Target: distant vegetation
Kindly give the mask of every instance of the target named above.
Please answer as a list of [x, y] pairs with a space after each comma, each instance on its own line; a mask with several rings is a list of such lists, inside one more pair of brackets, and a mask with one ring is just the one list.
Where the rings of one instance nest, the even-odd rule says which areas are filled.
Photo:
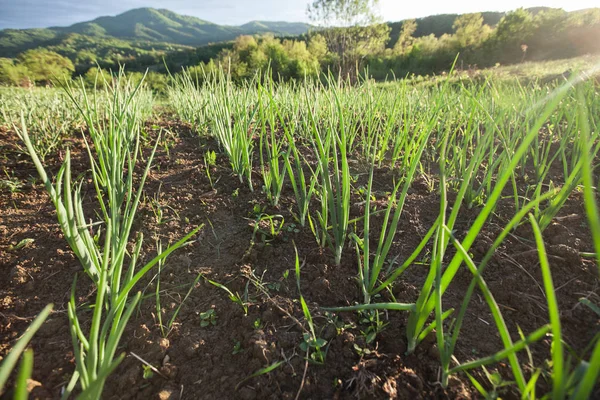
[[[301, 23], [255, 21], [239, 26], [225, 26], [216, 24], [193, 17], [185, 16], [164, 9], [141, 8], [131, 10], [113, 17], [107, 16], [98, 18], [92, 21], [78, 23], [68, 27], [55, 27], [44, 29], [27, 29], [23, 30], [7, 29], [0, 32], [0, 57], [14, 57], [23, 51], [31, 48], [53, 46], [65, 47], [70, 43], [64, 43], [67, 37], [81, 38], [95, 44], [101, 39], [125, 41], [131, 42], [131, 47], [146, 49], [166, 50], [165, 43], [191, 47], [196, 47], [213, 43], [234, 40], [238, 35], [270, 33], [277, 35], [298, 35], [308, 32], [310, 25]], [[118, 47], [124, 47], [122, 42], [112, 42]]]
[[[216, 25], [193, 17], [182, 16], [172, 12], [147, 8], [132, 10], [115, 17], [104, 17], [63, 28], [0, 31], [0, 58], [0, 80], [0, 84], [17, 85], [46, 84], [56, 77], [67, 75], [86, 76], [89, 81], [98, 68], [114, 70], [124, 63], [129, 71], [152, 71], [149, 81], [155, 82], [157, 91], [164, 86], [165, 76], [153, 76], [169, 71], [176, 74], [183, 67], [190, 67], [192, 75], [200, 79], [204, 73], [220, 69], [230, 71], [233, 79], [239, 81], [255, 75], [256, 71], [270, 69], [273, 77], [285, 80], [315, 77], [328, 70], [354, 75], [367, 68], [372, 79], [383, 80], [391, 76], [424, 75], [448, 70], [459, 53], [457, 68], [471, 69], [533, 61], [561, 59], [600, 53], [600, 8], [571, 12], [549, 8], [539, 7], [530, 9], [520, 9], [507, 13], [491, 12], [459, 15], [448, 14], [390, 23], [381, 23], [375, 19], [358, 21], [369, 14], [361, 10], [344, 22], [345, 28], [337, 28], [327, 22], [322, 15], [313, 12], [313, 20], [319, 29], [303, 23], [253, 22], [237, 27]], [[38, 62], [44, 63], [44, 68], [31, 67]]]

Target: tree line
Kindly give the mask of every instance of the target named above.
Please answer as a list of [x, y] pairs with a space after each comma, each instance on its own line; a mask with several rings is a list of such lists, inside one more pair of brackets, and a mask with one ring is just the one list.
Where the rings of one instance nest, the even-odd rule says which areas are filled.
[[[202, 47], [188, 53], [176, 52], [159, 58], [146, 55], [143, 59], [122, 60], [131, 71], [143, 71], [150, 66], [150, 84], [157, 90], [163, 90], [167, 81], [166, 72], [176, 73], [186, 66], [191, 74], [200, 81], [206, 73], [220, 69], [227, 71], [233, 80], [243, 80], [253, 77], [257, 71], [269, 71], [275, 79], [294, 80], [319, 77], [323, 72], [330, 71], [355, 78], [360, 71], [368, 71], [370, 78], [381, 80], [395, 76], [436, 74], [448, 70], [458, 55], [458, 68], [481, 68], [505, 64], [576, 57], [581, 55], [600, 53], [600, 9], [591, 9], [568, 13], [560, 9], [544, 9], [534, 14], [524, 9], [507, 12], [493, 28], [485, 23], [481, 13], [459, 15], [452, 24], [452, 33], [417, 37], [418, 25], [416, 20], [404, 20], [391, 41], [391, 24], [381, 23], [372, 10], [377, 0], [350, 1], [336, 0], [317, 0], [309, 5], [308, 14], [319, 28], [308, 34], [294, 38], [277, 38], [272, 35], [253, 36], [243, 35], [232, 42]], [[90, 59], [84, 67], [74, 64], [72, 59], [51, 50], [41, 48], [24, 51], [15, 59], [0, 59], [0, 84], [15, 85], [50, 84], [55, 78], [81, 76], [91, 85], [94, 81], [99, 69], [116, 69], [118, 65]]]

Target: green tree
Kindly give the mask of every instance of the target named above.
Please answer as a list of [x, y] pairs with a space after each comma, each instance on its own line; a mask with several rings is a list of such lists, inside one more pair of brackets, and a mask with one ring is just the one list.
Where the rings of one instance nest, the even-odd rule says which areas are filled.
[[75, 64], [79, 66], [81, 65], [85, 66], [90, 65], [92, 65], [98, 61], [97, 55], [93, 52], [93, 51], [85, 49], [87, 50], [82, 50], [77, 52], [75, 58]]
[[320, 71], [319, 57], [324, 57], [327, 50], [323, 37], [318, 35], [311, 39], [308, 45], [306, 41], [298, 40], [286, 40], [282, 41], [271, 34], [266, 34], [260, 37], [241, 36], [236, 39], [231, 49], [224, 49], [219, 55], [220, 64], [230, 71], [233, 78], [239, 80], [253, 77], [257, 72], [264, 73], [269, 72], [274, 79], [303, 79], [309, 76], [316, 77]]
[[258, 50], [258, 44], [256, 40], [253, 36], [247, 35], [241, 35], [236, 38], [234, 42], [233, 50], [239, 54], [240, 58], [246, 61], [251, 57], [251, 53]]
[[495, 55], [497, 60], [503, 62], [517, 62], [525, 56], [528, 48], [527, 43], [530, 38], [534, 28], [532, 15], [527, 11], [521, 8], [514, 11], [507, 13], [500, 21], [495, 31], [493, 43], [495, 50]]
[[395, 54], [404, 54], [409, 53], [411, 49], [415, 39], [413, 36], [417, 28], [417, 23], [415, 19], [411, 19], [403, 21], [400, 32], [399, 37], [393, 49]]
[[321, 61], [327, 56], [328, 50], [326, 39], [320, 34], [312, 34], [308, 42], [308, 51], [319, 61]]
[[320, 71], [320, 64], [317, 54], [312, 54], [304, 41], [284, 40], [283, 46], [287, 53], [289, 61], [288, 68], [289, 78], [302, 79], [309, 76], [317, 77]]
[[587, 26], [594, 25], [600, 23], [600, 8], [591, 8], [589, 9], [582, 10], [569, 13], [567, 24], [570, 26]]
[[260, 47], [269, 61], [271, 72], [274, 78], [280, 77], [286, 79], [290, 77], [288, 66], [290, 60], [285, 48], [279, 40], [270, 35], [266, 35], [262, 40]]
[[315, 0], [307, 6], [307, 13], [310, 19], [321, 26], [330, 28], [337, 26], [347, 27], [356, 26], [365, 26], [372, 25], [382, 20], [373, 10], [378, 6], [379, 0]]
[[29, 72], [25, 66], [20, 64], [15, 64], [14, 60], [5, 58], [0, 58], [0, 84], [4, 85], [19, 86], [26, 86], [30, 84], [30, 82], [28, 78]]
[[459, 48], [473, 47], [481, 45], [488, 37], [491, 31], [490, 27], [488, 25], [484, 25], [482, 13], [474, 13], [470, 14], [464, 14], [457, 17], [453, 25], [455, 39]]
[[600, 9], [594, 8], [569, 13], [569, 17], [565, 22], [566, 27], [563, 29], [564, 33], [561, 36], [565, 44], [561, 57], [567, 57], [585, 54], [596, 54], [600, 53], [600, 41], [597, 39], [600, 38]]
[[59, 54], [45, 49], [41, 48], [26, 51], [18, 56], [18, 62], [27, 69], [30, 79], [37, 83], [47, 84], [56, 79], [70, 78], [75, 69], [73, 63], [69, 59], [64, 57]]
[[535, 59], [543, 59], [561, 57], [567, 57], [575, 54], [569, 54], [570, 41], [568, 33], [569, 29], [568, 19], [568, 13], [561, 9], [548, 9], [540, 12], [533, 18], [533, 22], [534, 29], [527, 42], [528, 48], [528, 57], [530, 60]]
[[238, 81], [249, 77], [251, 73], [249, 69], [248, 64], [241, 59], [239, 53], [233, 49], [223, 49], [219, 55], [217, 62], [225, 71], [231, 75], [232, 79]]
[[253, 36], [243, 35], [236, 38], [230, 56], [233, 59], [240, 60], [236, 62], [242, 63], [242, 68], [236, 73], [239, 78], [248, 77], [254, 74], [255, 71], [260, 70], [266, 67], [268, 60], [266, 56], [256, 40]]
[[381, 52], [385, 49], [385, 44], [389, 41], [390, 27], [386, 24], [380, 23], [381, 19], [375, 11], [380, 0], [315, 0], [306, 8], [309, 19], [323, 29], [320, 33], [325, 37], [329, 51], [335, 55], [335, 65], [343, 76], [357, 77], [358, 72], [362, 67], [367, 56]]

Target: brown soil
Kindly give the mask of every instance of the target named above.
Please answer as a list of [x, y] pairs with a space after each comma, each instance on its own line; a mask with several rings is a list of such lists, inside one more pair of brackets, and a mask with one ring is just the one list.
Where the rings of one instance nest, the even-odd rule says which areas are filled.
[[[147, 197], [139, 210], [134, 231], [144, 232], [143, 254], [147, 261], [155, 254], [157, 237], [164, 245], [175, 241], [200, 224], [206, 224], [193, 243], [168, 258], [161, 277], [162, 321], [168, 321], [199, 273], [241, 294], [247, 286], [250, 303], [248, 315], [222, 290], [201, 279], [181, 309], [171, 332], [164, 339], [156, 321], [155, 285], [148, 279], [139, 288], [145, 295], [122, 340], [120, 349], [129, 355], [107, 383], [104, 398], [216, 399], [294, 399], [300, 390], [300, 398], [472, 398], [478, 395], [465, 375], [454, 376], [445, 390], [438, 384], [439, 355], [433, 337], [425, 340], [414, 354], [406, 356], [406, 313], [388, 312], [380, 314], [387, 325], [372, 344], [366, 345], [357, 313], [340, 313], [333, 319], [319, 307], [353, 305], [361, 300], [356, 282], [357, 263], [355, 250], [348, 246], [340, 267], [335, 267], [329, 250], [321, 251], [309, 229], [292, 225], [293, 192], [286, 188], [279, 208], [269, 207], [260, 188], [260, 176], [256, 173], [254, 193], [231, 174], [225, 156], [219, 156], [211, 174], [217, 182], [212, 190], [203, 164], [203, 152], [217, 149], [213, 141], [196, 138], [185, 124], [160, 122], [171, 133], [169, 152], [160, 147], [144, 190]], [[33, 398], [57, 398], [75, 368], [66, 310], [74, 275], [81, 272], [80, 265], [62, 237], [52, 205], [29, 158], [16, 152], [13, 133], [0, 131], [0, 164], [7, 174], [24, 184], [17, 193], [2, 189], [0, 201], [0, 355], [4, 355], [44, 305], [54, 302], [54, 311], [32, 342], [35, 358]], [[580, 195], [574, 194], [544, 234], [562, 315], [565, 342], [580, 354], [599, 330], [599, 319], [577, 301], [582, 297], [600, 301], [595, 263], [578, 254], [593, 251]], [[484, 276], [516, 341], [517, 326], [529, 333], [549, 321], [532, 231], [526, 223], [510, 236], [496, 253]], [[400, 261], [409, 256], [439, 214], [439, 196], [421, 178], [412, 186], [392, 252]], [[486, 303], [476, 293], [468, 310], [455, 356], [462, 362], [500, 350], [502, 346]], [[305, 325], [294, 275], [294, 242], [303, 261], [301, 290], [312, 312], [320, 336], [328, 341], [325, 365], [307, 364], [299, 347]], [[475, 260], [481, 259], [513, 212], [510, 197], [502, 202], [471, 250]], [[281, 215], [285, 221], [283, 233], [252, 245], [254, 210], [256, 204], [268, 213]], [[425, 265], [413, 265], [396, 284], [393, 292], [398, 302], [414, 302], [428, 270]], [[472, 276], [463, 268], [444, 296], [444, 308], [459, 307]], [[85, 172], [88, 167], [81, 140], [72, 139], [75, 172]], [[480, 210], [463, 208], [455, 232], [461, 238]], [[391, 171], [376, 171], [375, 188], [380, 194], [391, 190]], [[549, 340], [531, 346], [536, 366], [549, 357]], [[80, 274], [79, 302], [93, 301], [93, 292], [84, 275]], [[161, 374], [144, 380], [142, 364], [130, 354], [134, 353], [159, 369]], [[283, 359], [284, 364], [270, 373], [237, 384], [257, 370]], [[216, 325], [201, 327], [200, 313], [213, 309], [217, 314]], [[59, 169], [61, 154], [45, 160], [53, 175]], [[152, 209], [153, 198], [163, 209], [161, 222]], [[26, 238], [34, 241], [18, 251], [12, 248]], [[351, 217], [361, 216], [363, 206], [355, 205]], [[518, 397], [509, 387], [502, 393], [505, 398]], [[371, 226], [381, 225], [382, 215], [374, 216]], [[502, 363], [495, 367], [505, 374], [510, 369]], [[356, 347], [370, 350], [359, 356]], [[259, 290], [255, 280], [260, 281], [264, 291]], [[233, 354], [237, 342], [241, 351]]]

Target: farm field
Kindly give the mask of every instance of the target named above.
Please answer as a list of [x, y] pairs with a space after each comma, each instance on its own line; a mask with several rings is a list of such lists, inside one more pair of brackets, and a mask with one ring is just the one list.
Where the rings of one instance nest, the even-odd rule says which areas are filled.
[[[53, 303], [53, 310], [30, 341], [34, 362], [27, 388], [33, 398], [58, 398], [64, 393], [85, 398], [238, 399], [463, 398], [597, 398], [600, 394], [597, 383], [600, 364], [600, 222], [597, 198], [600, 109], [600, 87], [596, 80], [573, 77], [525, 83], [488, 76], [477, 79], [446, 77], [425, 85], [405, 79], [383, 84], [366, 81], [355, 84], [334, 81], [278, 84], [263, 76], [236, 86], [223, 73], [197, 78], [184, 73], [175, 77], [162, 98], [118, 73], [106, 88], [89, 89], [74, 83], [62, 89], [0, 89], [0, 355], [5, 358], [44, 307]], [[18, 389], [16, 371], [8, 380], [7, 395]]]

